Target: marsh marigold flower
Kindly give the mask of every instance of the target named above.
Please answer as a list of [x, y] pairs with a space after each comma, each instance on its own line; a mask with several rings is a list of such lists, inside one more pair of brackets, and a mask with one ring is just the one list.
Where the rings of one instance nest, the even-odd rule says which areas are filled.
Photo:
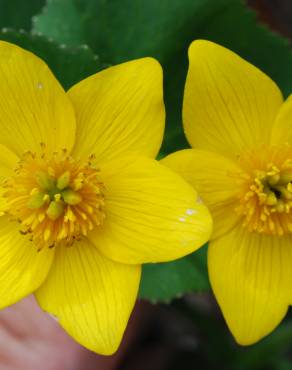
[[208, 239], [211, 226], [210, 216], [206, 207], [197, 201], [197, 194], [181, 177], [154, 160], [162, 141], [164, 126], [164, 109], [162, 93], [162, 73], [159, 64], [151, 58], [140, 59], [109, 68], [80, 82], [65, 93], [44, 62], [32, 54], [12, 44], [0, 41], [0, 174], [1, 178], [0, 197], [0, 303], [3, 308], [34, 292], [41, 307], [55, 316], [68, 333], [87, 348], [103, 354], [113, 353], [119, 344], [137, 295], [142, 263], [172, 260], [192, 252]]
[[183, 115], [185, 133], [193, 149], [182, 150], [167, 157], [163, 162], [183, 175], [198, 191], [202, 198], [209, 207], [214, 220], [214, 229], [208, 249], [208, 267], [212, 287], [228, 325], [238, 342], [242, 344], [252, 344], [273, 330], [283, 318], [292, 300], [292, 101], [290, 97], [285, 103], [280, 90], [272, 80], [259, 70], [232, 52], [211, 42], [198, 40], [192, 43], [189, 50], [189, 69], [185, 89]]

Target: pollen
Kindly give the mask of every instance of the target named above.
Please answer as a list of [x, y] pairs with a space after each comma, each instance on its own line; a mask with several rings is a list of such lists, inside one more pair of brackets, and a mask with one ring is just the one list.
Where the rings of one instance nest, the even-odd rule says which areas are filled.
[[28, 152], [23, 155], [12, 177], [5, 180], [3, 195], [6, 202], [6, 213], [19, 222], [21, 234], [28, 234], [38, 250], [47, 247], [51, 248], [61, 243], [67, 246], [73, 245], [75, 241], [87, 235], [93, 228], [101, 226], [105, 217], [104, 207], [105, 189], [103, 184], [100, 180], [100, 171], [92, 166], [93, 155], [84, 163], [71, 157], [66, 150], [49, 155], [43, 147], [41, 154]]
[[236, 211], [244, 217], [243, 225], [249, 230], [265, 234], [283, 236], [281, 235], [292, 233], [292, 147], [287, 145], [282, 147], [263, 147], [256, 150], [245, 153], [240, 159], [240, 163], [245, 173], [242, 187], [239, 198], [240, 204]]

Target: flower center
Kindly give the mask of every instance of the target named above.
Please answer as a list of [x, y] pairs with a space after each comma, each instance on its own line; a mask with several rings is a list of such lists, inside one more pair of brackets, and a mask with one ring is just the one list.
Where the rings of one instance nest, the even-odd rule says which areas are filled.
[[259, 150], [246, 153], [240, 158], [241, 165], [245, 170], [246, 175], [240, 197], [240, 206], [236, 209], [240, 214], [244, 216], [244, 225], [251, 231], [273, 235], [283, 235], [288, 233], [292, 233], [292, 147], [286, 146], [281, 148], [275, 147], [266, 147]]
[[66, 150], [48, 157], [44, 149], [41, 155], [29, 152], [25, 153], [15, 171], [15, 175], [4, 182], [4, 198], [6, 202], [6, 212], [21, 223], [20, 233], [24, 234], [31, 233], [31, 239], [36, 245], [39, 250], [45, 247], [53, 247], [62, 242], [66, 245], [72, 245], [75, 239], [79, 239], [82, 235], [86, 236], [89, 231], [102, 224], [105, 216], [104, 211], [104, 187], [99, 178], [99, 171], [91, 166], [91, 157], [85, 164], [67, 155]]

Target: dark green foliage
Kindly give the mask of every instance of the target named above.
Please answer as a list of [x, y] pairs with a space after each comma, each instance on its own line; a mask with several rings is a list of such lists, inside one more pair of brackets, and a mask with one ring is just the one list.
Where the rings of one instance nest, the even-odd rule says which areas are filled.
[[34, 53], [44, 60], [50, 67], [58, 79], [66, 89], [88, 76], [97, 72], [105, 67], [94, 53], [85, 45], [74, 47], [68, 47], [64, 45], [59, 45], [46, 37], [41, 35], [32, 35], [24, 31], [15, 31], [11, 29], [3, 29], [0, 32], [0, 39], [3, 40], [14, 43]]

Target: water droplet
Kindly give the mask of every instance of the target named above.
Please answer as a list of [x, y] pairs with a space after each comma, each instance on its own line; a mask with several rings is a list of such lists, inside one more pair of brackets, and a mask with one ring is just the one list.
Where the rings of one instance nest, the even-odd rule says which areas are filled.
[[43, 87], [43, 84], [40, 82], [37, 83], [37, 88], [39, 89], [43, 89], [44, 85]]
[[181, 217], [180, 216], [179, 221], [184, 222], [187, 220], [183, 217]]
[[197, 213], [198, 212], [194, 209], [187, 209], [186, 212], [187, 215], [192, 215]]

